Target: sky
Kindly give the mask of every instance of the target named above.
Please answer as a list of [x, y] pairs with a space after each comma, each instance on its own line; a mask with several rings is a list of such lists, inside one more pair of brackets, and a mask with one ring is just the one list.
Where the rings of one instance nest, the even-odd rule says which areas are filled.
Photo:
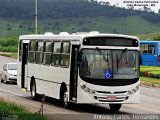
[[153, 11], [157, 13], [160, 8], [160, 0], [96, 0], [99, 1], [108, 1], [111, 5], [115, 5], [114, 4], [119, 7], [123, 7], [127, 8], [131, 6], [134, 6], [135, 9], [143, 9], [144, 5], [145, 6], [149, 8]]

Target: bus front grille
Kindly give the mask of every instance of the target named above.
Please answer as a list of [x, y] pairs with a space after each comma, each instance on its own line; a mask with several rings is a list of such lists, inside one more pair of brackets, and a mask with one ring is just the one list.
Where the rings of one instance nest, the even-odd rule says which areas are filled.
[[110, 93], [112, 92], [106, 91], [96, 91], [94, 98], [101, 102], [121, 102], [128, 99], [129, 98], [128, 93], [127, 91], [117, 91]]
[[127, 93], [127, 91], [117, 91], [112, 93], [108, 91], [95, 91], [100, 94], [101, 93], [111, 94], [115, 93], [116, 94], [120, 94]]
[[98, 100], [101, 102], [123, 102], [124, 100], [111, 101], [112, 100]]

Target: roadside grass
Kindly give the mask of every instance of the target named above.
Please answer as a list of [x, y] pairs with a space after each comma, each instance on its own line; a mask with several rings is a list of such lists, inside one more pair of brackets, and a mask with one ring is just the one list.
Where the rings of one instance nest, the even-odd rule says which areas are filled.
[[158, 66], [142, 66], [140, 67], [141, 77], [141, 84], [148, 86], [155, 87], [160, 87], [160, 67]]
[[141, 66], [140, 69], [141, 72], [147, 72], [155, 74], [160, 74], [160, 67], [158, 66]]
[[18, 53], [11, 53], [4, 52], [0, 53], [1, 56], [9, 57], [17, 59], [17, 57]]
[[141, 83], [143, 85], [149, 86], [152, 87], [160, 87], [160, 79], [153, 78], [145, 77], [140, 77]]
[[10, 119], [18, 120], [47, 120], [46, 116], [45, 118], [44, 116], [43, 119], [41, 118], [43, 117], [38, 114], [35, 114], [28, 111], [24, 106], [18, 105], [14, 103], [8, 102], [2, 98], [0, 98], [0, 119], [3, 120], [1, 119], [9, 120], [7, 119], [12, 120]]

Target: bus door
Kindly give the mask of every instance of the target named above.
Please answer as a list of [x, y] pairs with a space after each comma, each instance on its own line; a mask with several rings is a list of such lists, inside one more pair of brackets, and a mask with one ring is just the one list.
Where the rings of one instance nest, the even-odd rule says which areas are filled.
[[23, 40], [23, 41], [22, 45], [23, 43], [22, 47], [22, 54], [21, 69], [21, 88], [27, 88], [27, 81], [28, 67], [28, 63], [27, 62], [28, 58], [28, 54], [29, 40]]
[[72, 45], [71, 61], [70, 74], [70, 100], [72, 101], [76, 101], [77, 97], [77, 85], [78, 75], [77, 77], [78, 73], [78, 57], [79, 45]]

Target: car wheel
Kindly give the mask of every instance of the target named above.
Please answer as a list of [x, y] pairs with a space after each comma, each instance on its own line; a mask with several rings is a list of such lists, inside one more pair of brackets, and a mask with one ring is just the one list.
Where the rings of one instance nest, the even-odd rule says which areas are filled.
[[7, 77], [5, 77], [5, 83], [8, 84]]
[[110, 109], [112, 112], [116, 112], [119, 111], [122, 105], [123, 104], [109, 104]]
[[4, 81], [1, 76], [1, 83], [5, 82]]
[[1, 83], [3, 83], [5, 81], [1, 79]]

